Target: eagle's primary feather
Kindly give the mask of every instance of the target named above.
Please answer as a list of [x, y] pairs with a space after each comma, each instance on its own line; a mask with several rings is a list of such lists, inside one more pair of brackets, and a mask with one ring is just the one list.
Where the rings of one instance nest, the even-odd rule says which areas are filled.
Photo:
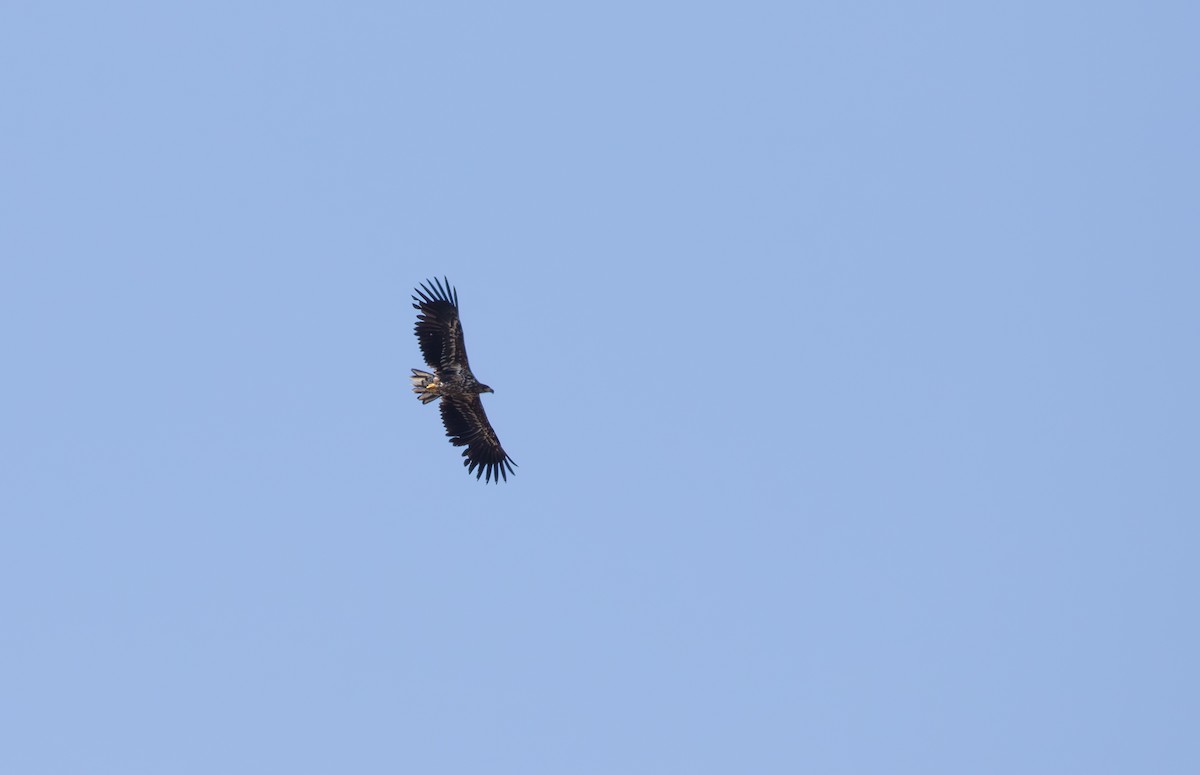
[[424, 360], [434, 373], [413, 369], [413, 390], [424, 404], [440, 398], [440, 409], [447, 436], [453, 445], [466, 447], [462, 454], [469, 473], [476, 473], [477, 478], [485, 478], [485, 482], [505, 480], [515, 464], [503, 449], [487, 418], [480, 397], [481, 393], [495, 391], [476, 380], [469, 367], [458, 309], [457, 291], [446, 281], [434, 278], [415, 289], [413, 308], [419, 311], [415, 331]]

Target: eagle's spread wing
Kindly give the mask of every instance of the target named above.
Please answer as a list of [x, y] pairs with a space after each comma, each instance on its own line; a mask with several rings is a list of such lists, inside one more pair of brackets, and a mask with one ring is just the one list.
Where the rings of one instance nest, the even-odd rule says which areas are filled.
[[487, 418], [479, 395], [444, 397], [440, 403], [440, 408], [447, 435], [454, 446], [466, 446], [463, 455], [470, 474], [478, 467], [477, 478], [486, 476], [485, 482], [507, 480], [507, 473], [515, 473], [511, 467], [515, 464], [505, 452]]
[[416, 333], [425, 362], [434, 369], [460, 367], [469, 367], [458, 310], [457, 292], [447, 283], [435, 279], [415, 290], [419, 296], [413, 296], [413, 307], [419, 311]]

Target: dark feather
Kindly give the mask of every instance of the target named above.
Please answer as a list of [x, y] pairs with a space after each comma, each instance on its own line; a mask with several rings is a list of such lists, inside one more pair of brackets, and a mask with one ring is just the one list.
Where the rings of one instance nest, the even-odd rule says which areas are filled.
[[507, 480], [507, 473], [515, 473], [512, 468], [515, 464], [502, 448], [488, 420], [479, 395], [468, 397], [446, 397], [441, 400], [440, 408], [447, 435], [454, 446], [466, 446], [463, 455], [470, 474], [478, 467], [477, 478], [485, 477], [485, 482]]
[[415, 292], [420, 296], [413, 296], [413, 307], [419, 311], [416, 333], [422, 354], [427, 365], [435, 369], [450, 367], [469, 367], [458, 310], [457, 291], [436, 278], [421, 285]]

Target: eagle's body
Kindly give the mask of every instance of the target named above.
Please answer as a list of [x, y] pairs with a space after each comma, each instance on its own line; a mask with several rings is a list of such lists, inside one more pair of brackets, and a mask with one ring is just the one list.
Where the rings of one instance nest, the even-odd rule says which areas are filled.
[[436, 375], [413, 368], [414, 376], [411, 378], [419, 399], [424, 403], [428, 403], [438, 398], [476, 396], [485, 392], [494, 392], [491, 388], [478, 382], [470, 371], [452, 367], [448, 369], [438, 369]]
[[413, 296], [414, 307], [419, 313], [415, 330], [425, 362], [434, 373], [413, 369], [412, 388], [423, 404], [441, 398], [440, 408], [447, 435], [455, 446], [465, 446], [464, 463], [470, 474], [478, 467], [477, 478], [486, 477], [484, 481], [506, 479], [515, 464], [503, 449], [485, 414], [479, 394], [495, 392], [475, 378], [469, 367], [458, 310], [457, 292], [450, 285], [434, 278], [415, 290], [419, 296]]

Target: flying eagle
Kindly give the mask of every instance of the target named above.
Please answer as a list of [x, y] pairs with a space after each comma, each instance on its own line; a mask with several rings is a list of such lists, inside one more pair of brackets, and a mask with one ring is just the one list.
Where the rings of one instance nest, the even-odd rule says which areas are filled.
[[477, 469], [476, 478], [486, 477], [485, 482], [505, 480], [515, 464], [505, 452], [487, 418], [479, 394], [495, 392], [477, 380], [470, 370], [458, 310], [457, 291], [448, 284], [434, 278], [415, 289], [413, 308], [419, 311], [415, 331], [424, 360], [434, 373], [413, 369], [412, 385], [423, 405], [440, 398], [440, 409], [447, 436], [453, 445], [466, 447], [462, 454], [469, 474]]

